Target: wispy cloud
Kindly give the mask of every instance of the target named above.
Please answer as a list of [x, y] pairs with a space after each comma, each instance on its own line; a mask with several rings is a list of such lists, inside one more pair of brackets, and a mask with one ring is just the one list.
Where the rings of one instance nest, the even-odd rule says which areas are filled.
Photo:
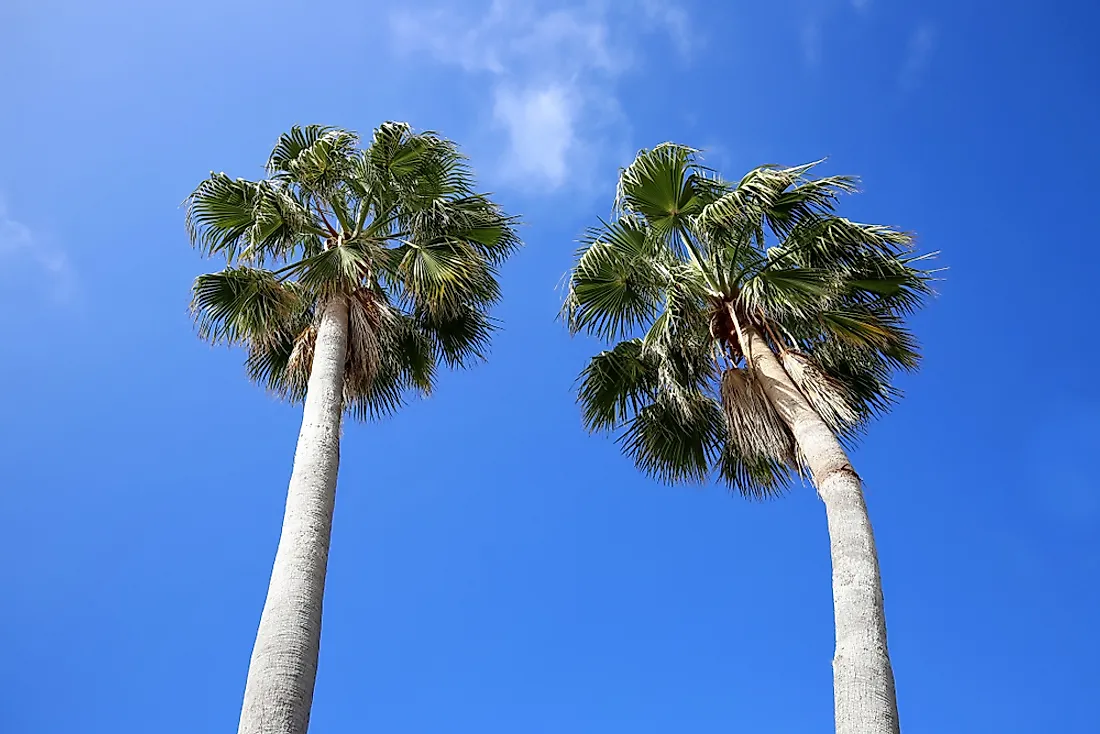
[[850, 0], [853, 8], [857, 11], [862, 11], [868, 8], [871, 4], [871, 0]]
[[685, 56], [692, 55], [694, 45], [700, 43], [700, 39], [691, 29], [688, 15], [684, 9], [666, 0], [643, 0], [642, 5], [647, 18], [651, 23], [661, 28], [668, 33], [680, 53]]
[[69, 258], [64, 252], [52, 247], [26, 225], [10, 216], [5, 200], [0, 196], [0, 271], [9, 278], [18, 278], [22, 282], [39, 282], [46, 295], [58, 301], [66, 301], [73, 296], [76, 284], [76, 273]]
[[809, 18], [803, 24], [800, 34], [800, 40], [804, 61], [809, 66], [815, 68], [821, 64], [822, 58], [822, 29], [820, 20]]
[[909, 40], [903, 65], [899, 74], [899, 87], [905, 92], [910, 91], [918, 85], [931, 60], [936, 45], [937, 35], [935, 26], [927, 22], [919, 25], [912, 33]]
[[501, 177], [531, 189], [552, 190], [588, 173], [609, 150], [621, 149], [625, 141], [625, 122], [615, 95], [616, 80], [638, 62], [636, 40], [641, 33], [662, 33], [685, 57], [692, 50], [688, 15], [673, 3], [656, 0], [621, 0], [615, 3], [586, 0], [567, 5], [517, 0], [494, 0], [476, 10], [472, 0], [453, 0], [430, 11], [397, 11], [390, 20], [397, 51], [426, 53], [436, 60], [485, 77], [493, 124], [507, 136], [506, 151], [497, 171]]

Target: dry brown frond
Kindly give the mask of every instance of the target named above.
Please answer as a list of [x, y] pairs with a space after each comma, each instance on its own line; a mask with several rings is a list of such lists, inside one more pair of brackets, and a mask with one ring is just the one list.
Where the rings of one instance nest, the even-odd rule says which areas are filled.
[[369, 387], [378, 373], [383, 351], [381, 335], [381, 325], [382, 319], [376, 298], [368, 291], [361, 289], [349, 298], [349, 338], [345, 371], [345, 383], [348, 389], [353, 391], [360, 387]]
[[788, 464], [793, 463], [795, 446], [791, 433], [765, 394], [759, 382], [750, 371], [738, 367], [723, 371], [720, 390], [721, 400], [731, 442], [735, 445], [740, 454], [750, 457], [761, 456], [775, 459]]
[[835, 431], [840, 431], [857, 423], [860, 416], [848, 400], [843, 386], [822, 370], [820, 366], [809, 356], [801, 352], [793, 350], [784, 350], [781, 355], [783, 367], [798, 388], [821, 418]]

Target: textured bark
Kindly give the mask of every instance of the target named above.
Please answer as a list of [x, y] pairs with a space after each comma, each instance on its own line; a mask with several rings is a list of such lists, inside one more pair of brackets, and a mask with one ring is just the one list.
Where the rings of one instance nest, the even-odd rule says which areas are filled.
[[348, 338], [348, 307], [344, 298], [334, 298], [325, 305], [320, 321], [303, 414], [289, 487], [282, 530], [249, 668], [238, 734], [306, 734], [315, 684], [321, 630], [322, 606], [337, 480], [343, 400], [344, 369]]
[[796, 387], [765, 340], [752, 328], [744, 329], [751, 357], [768, 396], [790, 427], [809, 466], [818, 493], [825, 505], [830, 539], [836, 642], [833, 665], [836, 734], [898, 734], [900, 730], [893, 671], [889, 657], [880, 570], [871, 526], [859, 478], [840, 442]]

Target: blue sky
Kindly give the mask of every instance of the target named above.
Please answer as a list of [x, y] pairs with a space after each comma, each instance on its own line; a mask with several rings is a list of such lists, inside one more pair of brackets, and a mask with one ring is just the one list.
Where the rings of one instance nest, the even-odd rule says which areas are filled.
[[662, 488], [638, 475], [609, 439], [584, 435], [569, 388], [594, 343], [568, 337], [555, 318], [575, 236], [610, 210], [616, 170], [640, 147], [670, 139], [707, 148], [707, 160], [733, 178], [761, 162], [795, 164], [830, 155], [827, 171], [861, 174], [866, 192], [845, 202], [848, 216], [914, 229], [951, 269], [938, 299], [913, 322], [927, 349], [926, 370], [901, 381], [908, 397], [856, 452], [879, 542], [903, 722], [907, 734], [1081, 732], [1094, 728], [1100, 609], [1100, 495], [1090, 458], [1100, 454], [1100, 405], [1087, 270], [1096, 262], [1088, 219], [1096, 208], [1100, 64], [1091, 35], [1100, 14], [1089, 2], [814, 0], [709, 3], [648, 0], [549, 2], [306, 3], [7, 0], [0, 7], [0, 305], [5, 347], [0, 365], [0, 588], [0, 731], [38, 734], [232, 731], [276, 540], [299, 414], [245, 382], [239, 353], [200, 344], [187, 317], [188, 285], [208, 264], [188, 248], [180, 202], [211, 169], [256, 177], [275, 137], [292, 124], [318, 122], [366, 130], [389, 118], [440, 131], [464, 144], [486, 188], [525, 220], [526, 249], [504, 268], [503, 325], [488, 365], [445, 378], [437, 394], [383, 423], [346, 429], [313, 733], [831, 732], [831, 604], [824, 510], [807, 487], [771, 504], [749, 504], [713, 488]]

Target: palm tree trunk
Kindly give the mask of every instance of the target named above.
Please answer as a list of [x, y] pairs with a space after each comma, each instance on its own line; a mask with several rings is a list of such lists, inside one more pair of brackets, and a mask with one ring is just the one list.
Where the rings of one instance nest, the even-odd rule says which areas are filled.
[[249, 668], [238, 734], [305, 734], [308, 727], [316, 676], [322, 617], [322, 606], [338, 470], [343, 399], [344, 368], [348, 341], [348, 306], [344, 297], [329, 299], [322, 311], [289, 488], [281, 535]]
[[826, 508], [831, 553], [836, 643], [833, 665], [836, 734], [898, 734], [900, 729], [893, 672], [888, 652], [883, 594], [877, 553], [860, 479], [838, 439], [795, 386], [766, 341], [755, 328], [743, 327], [748, 343], [748, 352], [766, 393], [790, 427], [809, 466], [815, 486]]

